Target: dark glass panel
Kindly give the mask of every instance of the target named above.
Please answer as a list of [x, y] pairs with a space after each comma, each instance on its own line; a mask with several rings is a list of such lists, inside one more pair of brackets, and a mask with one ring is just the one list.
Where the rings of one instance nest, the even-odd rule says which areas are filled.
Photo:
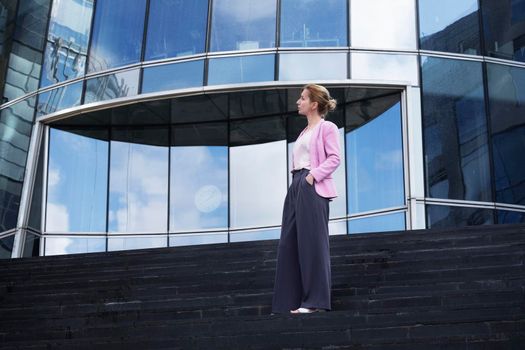
[[228, 109], [229, 99], [228, 95], [219, 93], [220, 94], [207, 94], [175, 98], [171, 100], [171, 122], [174, 124], [210, 121], [225, 120], [228, 118]]
[[99, 71], [134, 63], [140, 61], [144, 28], [146, 0], [97, 0], [96, 4], [94, 26], [92, 30], [92, 38], [89, 56], [88, 71], [93, 72]]
[[0, 111], [0, 232], [16, 227], [22, 187], [26, 163], [32, 128], [33, 119], [35, 108], [35, 96]]
[[498, 224], [510, 224], [525, 223], [525, 212], [514, 211], [506, 210], [497, 210], [496, 212], [497, 216]]
[[62, 130], [50, 128], [49, 159], [47, 183], [46, 232], [106, 232], [106, 225], [107, 179], [108, 165], [108, 133], [107, 129], [97, 130]]
[[193, 124], [177, 126], [172, 128], [170, 195], [170, 232], [222, 228], [228, 228], [228, 129], [226, 123], [206, 123], [204, 124]]
[[[376, 98], [346, 104], [346, 121], [347, 125], [346, 142], [346, 169], [348, 182], [347, 186], [348, 212], [350, 214], [385, 208], [401, 206], [405, 204], [402, 133], [401, 120], [401, 104], [399, 94]], [[375, 108], [368, 107], [374, 104]]]
[[405, 212], [389, 214], [384, 215], [360, 218], [351, 220], [348, 223], [348, 233], [353, 234], [358, 233], [381, 232], [394, 231], [398, 231], [405, 230]]
[[281, 19], [280, 46], [285, 47], [331, 47], [348, 46], [347, 33], [347, 14], [348, 12], [346, 0], [331, 0], [319, 1], [297, 0], [281, 0]]
[[26, 231], [25, 241], [23, 250], [22, 257], [32, 257], [39, 256], [40, 254], [40, 244], [41, 240], [40, 236], [34, 234], [28, 231]]
[[167, 232], [168, 214], [168, 169], [169, 137], [167, 128], [143, 128], [112, 128], [111, 135], [109, 206], [109, 232]]
[[443, 0], [439, 1], [431, 0], [419, 0], [419, 25], [420, 31], [419, 36], [421, 49], [475, 55], [480, 53], [480, 37], [478, 8], [478, 0]]
[[100, 101], [135, 95], [138, 93], [139, 77], [139, 69], [126, 71], [107, 75], [90, 79], [86, 81], [86, 88], [84, 100], [84, 104]]
[[280, 114], [284, 112], [284, 91], [272, 89], [268, 90], [249, 91], [230, 93], [229, 96], [229, 114], [231, 118], [244, 118], [260, 116], [266, 116]]
[[40, 84], [41, 88], [60, 82], [78, 77], [85, 73], [85, 68], [93, 8], [93, 0], [55, 0], [52, 7], [50, 22], [44, 59], [44, 67]]
[[208, 9], [208, 0], [151, 0], [149, 7], [149, 15], [146, 47], [145, 60], [150, 60], [203, 53], [205, 49], [206, 29]]
[[426, 173], [426, 193], [427, 197], [481, 201], [492, 201], [486, 117], [481, 63], [477, 62], [429, 57], [422, 57], [422, 91], [424, 154]]
[[111, 109], [111, 119], [112, 125], [164, 125], [169, 124], [170, 120], [169, 109], [170, 100], [155, 100], [146, 102], [133, 104], [125, 106], [122, 106]]
[[427, 228], [455, 228], [464, 226], [487, 225], [494, 224], [494, 210], [481, 208], [473, 208], [452, 206], [434, 205], [426, 205], [427, 215]]
[[276, 11], [276, 0], [213, 0], [211, 37], [211, 51], [224, 51], [257, 49], [275, 47]]
[[46, 29], [48, 21], [50, 4], [51, 0], [19, 0], [16, 22], [5, 81], [4, 94], [4, 102], [21, 96], [37, 89], [39, 84]]
[[[0, 25], [0, 75], [1, 79], [0, 88], [0, 96], [4, 96], [3, 93], [4, 85], [5, 81], [3, 80], [6, 75], [7, 66], [13, 42], [13, 38], [15, 26], [16, 12], [18, 0], [0, 0], [0, 12], [1, 16]], [[2, 103], [6, 101], [1, 101]]]
[[39, 94], [37, 109], [37, 116], [40, 116], [53, 113], [68, 108], [80, 105], [82, 92], [82, 82], [75, 83], [64, 86]]
[[83, 253], [102, 252], [106, 251], [106, 237], [45, 237], [45, 248], [44, 253], [46, 256], [53, 255], [76, 254]]
[[500, 58], [525, 62], [525, 0], [481, 0], [481, 4], [485, 45], [485, 55]]
[[145, 93], [161, 91], [202, 86], [203, 84], [203, 80], [204, 60], [196, 60], [187, 62], [154, 66], [145, 68], [143, 72], [142, 93]]
[[13, 247], [15, 235], [10, 235], [10, 236], [0, 239], [0, 259], [11, 259]]
[[269, 81], [274, 81], [275, 55], [249, 55], [251, 56], [231, 57], [209, 59], [208, 85], [214, 85], [238, 83]]
[[495, 182], [496, 202], [515, 204], [525, 204], [525, 151], [525, 105], [525, 69], [494, 64], [487, 64], [489, 100]]

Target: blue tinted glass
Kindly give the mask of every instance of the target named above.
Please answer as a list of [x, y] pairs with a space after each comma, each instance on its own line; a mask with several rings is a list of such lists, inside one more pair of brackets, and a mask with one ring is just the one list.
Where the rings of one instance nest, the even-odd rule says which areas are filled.
[[145, 60], [149, 60], [202, 53], [205, 49], [206, 30], [208, 7], [208, 0], [150, 0], [148, 27]]
[[305, 80], [332, 79], [336, 80], [341, 79], [347, 79], [348, 75], [348, 66], [347, 59], [348, 55], [345, 53], [304, 53], [292, 54], [287, 53], [279, 55], [279, 80]]
[[16, 227], [22, 187], [30, 138], [32, 129], [36, 98], [33, 97], [13, 105], [0, 111], [0, 232]]
[[524, 154], [525, 144], [525, 69], [494, 64], [487, 64], [488, 86], [494, 169], [496, 197], [497, 202], [516, 204], [525, 204], [525, 158]]
[[82, 92], [82, 82], [78, 82], [39, 94], [37, 109], [37, 116], [40, 116], [53, 113], [63, 109], [80, 105]]
[[397, 213], [378, 216], [367, 217], [363, 218], [350, 220], [348, 223], [348, 232], [351, 234], [357, 233], [378, 232], [405, 230], [405, 212], [400, 212], [402, 213]]
[[94, 72], [133, 63], [140, 61], [141, 51], [142, 45], [146, 0], [98, 0], [96, 4], [96, 9], [89, 59], [88, 72]]
[[45, 255], [53, 255], [76, 254], [83, 253], [102, 252], [106, 251], [106, 237], [47, 237], [45, 240]]
[[272, 240], [279, 239], [281, 231], [281, 228], [276, 229], [262, 230], [254, 231], [250, 231], [230, 232], [230, 242], [258, 241], [259, 240]]
[[168, 243], [168, 237], [159, 235], [157, 236], [121, 237], [110, 237], [108, 240], [108, 251], [130, 250], [135, 249], [158, 248], [162, 247], [166, 247]]
[[61, 1], [55, 1], [52, 8], [44, 60], [44, 66], [40, 86], [45, 87], [63, 81], [81, 76], [85, 73], [85, 66], [93, 8], [93, 0], [63, 0]]
[[[352, 130], [346, 134], [346, 149], [348, 185], [347, 183], [348, 212], [351, 214], [378, 209], [404, 205], [403, 155], [402, 142], [400, 102], [396, 102], [393, 106], [366, 123]], [[353, 118], [352, 114], [347, 114], [347, 119]], [[373, 99], [370, 103], [374, 103]]]
[[208, 85], [215, 85], [233, 83], [258, 82], [263, 81], [274, 81], [274, 66], [275, 60], [274, 55], [253, 55], [255, 56], [232, 57], [224, 58], [210, 59], [209, 64]]
[[52, 128], [50, 130], [47, 194], [46, 227], [46, 232], [106, 232], [106, 211], [108, 164], [108, 131], [83, 131], [75, 130], [65, 131]]
[[198, 234], [178, 234], [170, 235], [169, 240], [169, 246], [183, 246], [194, 245], [207, 244], [224, 243], [228, 243], [228, 232], [212, 232], [214, 233]]
[[[18, 5], [19, 0], [10, 0], [12, 1], [2, 2], [2, 22], [1, 29], [3, 38], [1, 41], [2, 50], [0, 50], [0, 77], [5, 77], [6, 75], [7, 66], [10, 54], [10, 48], [13, 43], [13, 34], [15, 29], [16, 21], [16, 12]], [[0, 83], [0, 96], [3, 96], [4, 82]]]
[[485, 55], [501, 58], [525, 62], [525, 1], [521, 0], [504, 1], [498, 0], [481, 0], [481, 4], [485, 45]]
[[211, 39], [211, 51], [220, 51], [245, 50], [275, 47], [276, 9], [276, 0], [213, 0]]
[[[428, 57], [422, 57], [422, 85], [423, 129], [426, 176], [426, 195], [430, 197], [482, 201], [492, 201], [485, 106], [481, 63], [476, 62]], [[456, 78], [461, 76], [460, 84]]]
[[142, 93], [161, 91], [184, 88], [203, 86], [203, 80], [204, 60], [197, 60], [188, 62], [148, 67], [144, 69], [143, 74]]
[[521, 223], [525, 223], [525, 212], [511, 211], [497, 210], [496, 212], [497, 214], [498, 224], [508, 224]]
[[441, 228], [466, 226], [485, 225], [489, 225], [494, 223], [494, 210], [479, 208], [472, 208], [451, 206], [431, 205], [426, 205], [427, 217], [427, 228]]
[[139, 69], [131, 70], [107, 75], [90, 79], [86, 81], [86, 88], [84, 100], [84, 104], [100, 101], [129, 96], [133, 96], [138, 93], [139, 77]]
[[[228, 167], [227, 126], [224, 122], [217, 124], [199, 124], [174, 128], [172, 133], [171, 162], [170, 197], [170, 232], [218, 228], [228, 228]], [[224, 146], [214, 145], [221, 142]]]
[[419, 0], [419, 7], [420, 49], [451, 52], [466, 54], [479, 54], [480, 50], [480, 42], [478, 10], [478, 0], [443, 0], [439, 1], [431, 0]]
[[319, 1], [297, 0], [281, 0], [281, 23], [280, 46], [285, 47], [331, 47], [348, 46], [347, 33], [347, 0], [329, 0]]
[[14, 241], [15, 234], [7, 237], [0, 239], [0, 259], [10, 259], [12, 255], [12, 252]]

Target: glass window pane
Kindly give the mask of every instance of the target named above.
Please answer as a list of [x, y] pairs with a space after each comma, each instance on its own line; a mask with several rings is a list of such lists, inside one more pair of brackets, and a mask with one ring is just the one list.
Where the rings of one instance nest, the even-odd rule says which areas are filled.
[[[40, 234], [43, 230], [42, 221], [43, 202], [44, 182], [43, 184], [44, 171], [47, 171], [47, 165], [44, 164], [44, 159], [46, 138], [42, 137], [39, 150], [38, 160], [34, 183], [33, 188], [31, 195], [31, 200], [28, 224], [28, 226]], [[29, 233], [25, 236], [28, 237]], [[36, 254], [39, 255], [39, 252]]]
[[498, 224], [510, 224], [525, 223], [525, 212], [514, 211], [498, 210], [496, 212], [497, 216]]
[[494, 224], [494, 210], [481, 208], [473, 208], [452, 206], [432, 205], [426, 205], [427, 217], [427, 228], [434, 228], [460, 227], [464, 226], [487, 225]]
[[371, 53], [352, 52], [350, 57], [351, 69], [351, 79], [376, 80], [380, 80], [407, 81], [410, 85], [418, 86], [418, 63], [416, 55], [377, 54]]
[[515, 204], [525, 204], [525, 152], [525, 108], [525, 69], [494, 64], [487, 64], [489, 105], [490, 105], [490, 118], [492, 138], [493, 160], [495, 182], [496, 202]]
[[145, 7], [147, 0], [97, 0], [96, 5], [96, 10], [89, 57], [88, 72], [94, 72], [108, 69], [133, 63], [140, 61], [142, 42], [144, 31]]
[[47, 193], [46, 232], [106, 232], [106, 214], [108, 163], [108, 130], [62, 130], [51, 128], [50, 131]]
[[53, 255], [76, 254], [83, 253], [102, 252], [106, 251], [106, 237], [45, 237], [45, 248], [44, 255], [48, 256]]
[[348, 46], [347, 33], [347, 0], [329, 0], [319, 1], [297, 0], [281, 0], [281, 19], [280, 46], [285, 47], [331, 47]]
[[405, 230], [405, 212], [401, 212], [397, 213], [353, 219], [348, 222], [348, 232], [351, 234], [360, 233], [377, 232], [398, 231]]
[[145, 60], [152, 60], [180, 56], [197, 54], [205, 51], [206, 28], [208, 9], [208, 0], [154, 0], [150, 1]]
[[138, 93], [139, 77], [139, 69], [126, 71], [107, 75], [90, 79], [86, 81], [86, 88], [84, 102], [85, 104], [100, 101], [135, 95]]
[[[12, 44], [13, 46], [14, 33], [16, 22], [16, 13], [18, 5], [19, 0], [13, 0], [9, 1], [5, 1], [1, 3], [3, 20], [2, 18], [1, 30], [3, 34], [0, 40], [0, 46], [3, 48], [0, 51], [0, 77], [6, 77], [7, 66], [11, 50]], [[4, 96], [4, 82], [0, 86], [0, 96]], [[2, 103], [6, 101], [3, 99]]]
[[161, 65], [144, 68], [143, 73], [142, 93], [161, 91], [202, 86], [203, 84], [203, 80], [204, 60], [196, 60], [194, 61], [187, 62], [165, 65]]
[[171, 122], [174, 124], [224, 120], [228, 119], [228, 109], [229, 99], [227, 94], [217, 93], [218, 94], [209, 93], [202, 95], [186, 96], [172, 99], [170, 100], [171, 116]]
[[37, 116], [41, 116], [53, 113], [71, 107], [80, 105], [82, 92], [82, 82], [79, 82], [71, 84], [39, 94], [37, 110]]
[[14, 239], [15, 235], [10, 235], [10, 236], [0, 239], [0, 259], [10, 259], [12, 256], [12, 252], [14, 241]]
[[40, 245], [41, 241], [42, 241], [40, 236], [33, 234], [28, 231], [25, 231], [26, 234], [23, 249], [22, 257], [32, 257], [39, 256], [40, 254]]
[[416, 17], [415, 12], [415, 0], [376, 0], [372, 1], [368, 0], [352, 0], [350, 13], [351, 17], [350, 21], [351, 25], [351, 43], [353, 47], [376, 48], [407, 49], [417, 49], [415, 29], [416, 27], [415, 21]]
[[179, 231], [218, 228], [228, 228], [228, 136], [226, 123], [216, 123], [214, 124], [197, 124], [173, 127], [172, 132], [171, 163], [170, 196], [170, 232]]
[[249, 56], [209, 59], [208, 85], [214, 85], [236, 83], [258, 82], [265, 81], [274, 81], [275, 55], [251, 55]]
[[[347, 187], [348, 213], [352, 214], [385, 208], [401, 206], [405, 205], [403, 165], [403, 154], [401, 120], [401, 107], [399, 93], [389, 97], [366, 100], [347, 105], [347, 126], [349, 130], [346, 135], [346, 148], [347, 166], [346, 170], [348, 181]], [[360, 115], [361, 105], [378, 104], [378, 110], [374, 110], [374, 114], [365, 113]]]
[[480, 53], [480, 41], [478, 8], [478, 0], [443, 0], [439, 1], [431, 0], [419, 0], [419, 25], [420, 49], [476, 55]]
[[426, 195], [430, 197], [482, 201], [492, 201], [488, 147], [488, 142], [481, 63], [476, 62], [428, 57], [422, 57], [422, 91], [424, 154], [426, 172]]
[[281, 228], [264, 230], [248, 231], [238, 231], [230, 232], [230, 242], [258, 241], [259, 240], [272, 240], [279, 239], [281, 231]]
[[485, 46], [485, 55], [500, 58], [525, 62], [525, 1], [521, 0], [504, 1], [498, 0], [481, 0], [481, 4]]
[[168, 240], [166, 236], [157, 235], [159, 236], [138, 236], [134, 237], [130, 236], [120, 237], [108, 237], [108, 251], [115, 251], [128, 250], [139, 249], [156, 248], [167, 247]]
[[211, 37], [211, 44], [210, 51], [252, 50], [257, 49], [275, 47], [276, 11], [276, 0], [213, 0]]
[[329, 231], [329, 235], [338, 235], [347, 234], [347, 221], [345, 220], [345, 221], [328, 222]]
[[347, 53], [303, 53], [301, 54], [280, 54], [279, 59], [279, 80], [336, 80], [347, 79]]
[[16, 227], [22, 187], [33, 122], [35, 107], [35, 96], [23, 101], [22, 101], [0, 111], [0, 232]]
[[168, 130], [150, 128], [132, 129], [116, 128], [111, 131], [112, 139], [111, 144], [109, 206], [109, 232], [167, 232], [168, 210], [168, 155], [169, 151], [168, 144]]
[[45, 87], [60, 82], [78, 77], [85, 73], [85, 68], [87, 52], [93, 9], [93, 0], [62, 0], [60, 1], [54, 1], [52, 8], [44, 60], [44, 66], [40, 86]]
[[179, 246], [198, 245], [205, 244], [228, 243], [228, 232], [215, 232], [213, 233], [185, 234], [175, 234], [169, 236], [169, 247]]
[[281, 224], [283, 204], [287, 189], [286, 142], [285, 127], [282, 119], [277, 117], [231, 122], [230, 140], [231, 144], [230, 153], [230, 227], [251, 227], [277, 225]]

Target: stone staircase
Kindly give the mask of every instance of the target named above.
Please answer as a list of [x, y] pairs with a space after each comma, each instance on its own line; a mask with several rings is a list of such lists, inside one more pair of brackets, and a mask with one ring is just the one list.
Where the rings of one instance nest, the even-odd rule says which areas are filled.
[[278, 241], [265, 241], [48, 257], [0, 261], [0, 349], [337, 349], [525, 349], [525, 225], [499, 225], [440, 230], [427, 230], [331, 237], [333, 311], [307, 315], [271, 315], [271, 303]]

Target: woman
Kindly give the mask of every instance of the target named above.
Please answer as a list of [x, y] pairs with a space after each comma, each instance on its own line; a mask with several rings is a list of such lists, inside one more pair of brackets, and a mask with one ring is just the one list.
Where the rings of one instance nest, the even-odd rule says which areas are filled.
[[284, 205], [281, 235], [278, 248], [277, 265], [272, 309], [274, 313], [309, 313], [331, 309], [331, 278], [328, 230], [329, 200], [337, 196], [332, 176], [340, 162], [339, 132], [336, 124], [324, 120], [326, 114], [336, 108], [336, 101], [331, 98], [327, 89], [320, 85], [311, 84], [304, 86], [297, 104], [299, 114], [306, 116], [308, 124], [298, 137], [294, 146], [292, 159], [293, 169], [293, 180], [286, 197]]

